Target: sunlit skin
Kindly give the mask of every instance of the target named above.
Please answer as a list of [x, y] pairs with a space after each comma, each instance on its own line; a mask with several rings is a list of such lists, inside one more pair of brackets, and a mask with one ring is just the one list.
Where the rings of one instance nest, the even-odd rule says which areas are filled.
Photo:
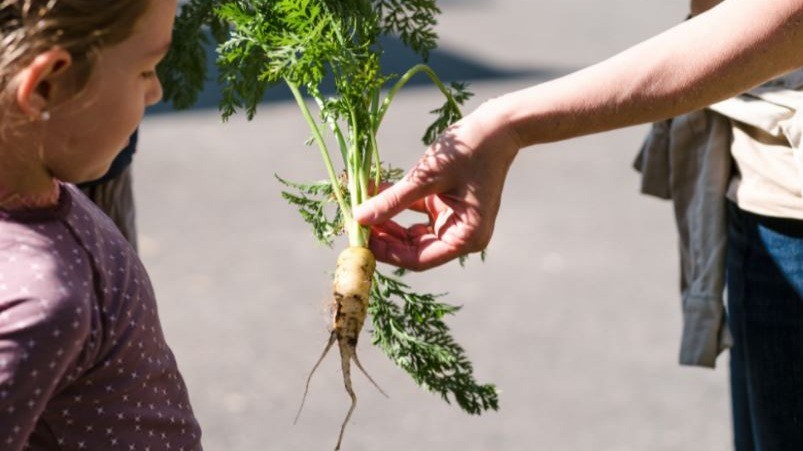
[[[558, 79], [490, 100], [449, 129], [424, 155], [405, 178], [355, 209], [354, 216], [361, 224], [373, 226], [370, 247], [378, 260], [413, 270], [425, 270], [486, 247], [491, 239], [507, 171], [519, 150], [525, 147], [663, 119], [701, 108], [749, 89], [767, 80], [803, 66], [803, 0], [727, 0], [719, 3], [715, 0], [694, 0], [692, 8], [702, 13], [663, 33], [598, 64]], [[425, 212], [428, 218], [427, 223], [404, 227], [390, 219], [407, 208]]]
[[13, 193], [32, 196], [52, 188], [52, 178], [75, 183], [92, 180], [104, 175], [143, 117], [145, 108], [158, 102], [163, 91], [155, 72], [156, 66], [167, 52], [171, 38], [177, 0], [146, 0], [151, 4], [137, 24], [134, 33], [121, 43], [100, 49], [95, 67], [85, 87], [77, 94], [73, 88], [77, 66], [68, 52], [56, 47], [37, 56], [16, 74], [5, 88], [4, 116], [7, 126], [0, 135], [0, 181], [4, 193]]

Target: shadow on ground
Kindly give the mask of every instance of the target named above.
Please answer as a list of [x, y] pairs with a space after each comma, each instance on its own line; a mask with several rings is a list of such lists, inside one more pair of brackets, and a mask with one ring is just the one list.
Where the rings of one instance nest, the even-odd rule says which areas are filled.
[[[519, 78], [542, 80], [553, 78], [571, 72], [568, 68], [520, 69], [507, 69], [497, 68], [467, 56], [455, 53], [445, 49], [437, 49], [431, 53], [428, 63], [444, 82], [473, 82]], [[415, 65], [421, 62], [420, 57], [395, 38], [386, 38], [381, 42], [385, 52], [382, 58], [382, 66], [385, 73], [402, 74]], [[213, 49], [208, 49], [209, 76], [205, 86], [192, 110], [217, 108], [221, 98], [220, 90], [216, 83], [217, 71], [214, 65], [215, 54]], [[292, 94], [285, 86], [279, 85], [268, 90], [262, 102], [271, 102], [292, 100]], [[155, 115], [171, 113], [176, 111], [171, 104], [163, 102], [148, 109], [148, 115]], [[418, 74], [409, 81], [407, 86], [428, 86], [432, 83], [424, 74]], [[326, 94], [333, 92], [332, 83], [325, 83], [321, 90]]]

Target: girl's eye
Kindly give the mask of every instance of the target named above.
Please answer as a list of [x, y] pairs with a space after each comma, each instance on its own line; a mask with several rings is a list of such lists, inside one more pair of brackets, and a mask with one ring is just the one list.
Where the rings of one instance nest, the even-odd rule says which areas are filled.
[[156, 73], [155, 71], [151, 70], [150, 71], [146, 71], [141, 73], [141, 77], [145, 79], [149, 79], [155, 77]]

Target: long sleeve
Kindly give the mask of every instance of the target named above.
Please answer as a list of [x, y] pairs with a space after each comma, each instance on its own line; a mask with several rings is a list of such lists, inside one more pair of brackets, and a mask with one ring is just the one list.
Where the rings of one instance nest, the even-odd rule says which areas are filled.
[[53, 273], [53, 268], [46, 260], [27, 258], [26, 245], [22, 244], [15, 249], [5, 249], [0, 260], [0, 449], [15, 451], [23, 448], [48, 402], [65, 378], [67, 372], [80, 353], [90, 328], [90, 312], [86, 304], [79, 299], [71, 298], [74, 292]]

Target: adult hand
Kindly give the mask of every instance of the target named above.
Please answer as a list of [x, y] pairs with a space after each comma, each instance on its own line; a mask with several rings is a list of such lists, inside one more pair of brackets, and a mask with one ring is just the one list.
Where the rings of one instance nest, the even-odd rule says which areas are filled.
[[[485, 249], [491, 239], [507, 172], [520, 147], [517, 137], [505, 124], [504, 117], [488, 102], [449, 128], [429, 147], [421, 158], [400, 182], [387, 188], [355, 209], [354, 218], [362, 224], [372, 226], [370, 248], [378, 260], [404, 268], [418, 271], [437, 266], [463, 255]], [[405, 227], [390, 219], [407, 208], [428, 215], [428, 222]]]

